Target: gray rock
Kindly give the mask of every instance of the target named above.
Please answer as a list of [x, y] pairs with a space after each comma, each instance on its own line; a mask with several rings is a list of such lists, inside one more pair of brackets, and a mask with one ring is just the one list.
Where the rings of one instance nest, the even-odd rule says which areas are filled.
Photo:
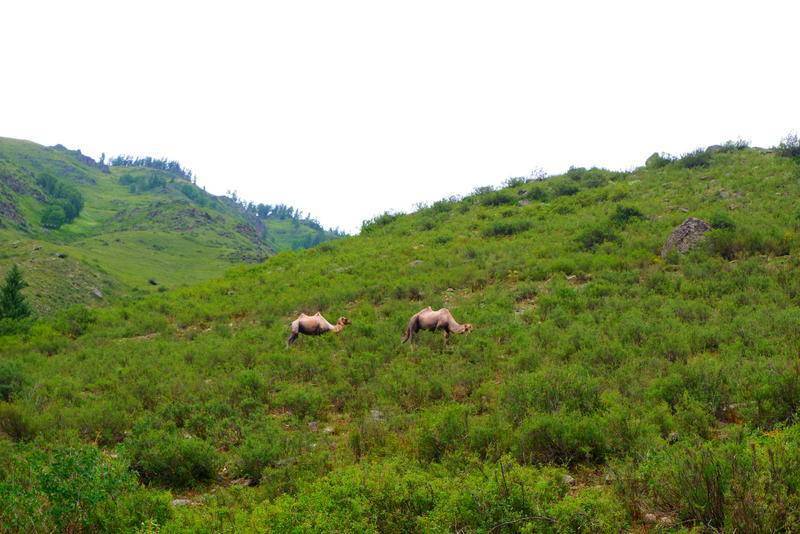
[[412, 267], [415, 267], [423, 263], [423, 261], [421, 260], [414, 260], [408, 264]]
[[658, 518], [657, 517], [654, 513], [649, 513], [644, 515], [644, 521], [651, 524], [656, 522]]
[[318, 422], [316, 421], [312, 421], [308, 423], [309, 431], [310, 429], [313, 433], [314, 432], [318, 431]]
[[562, 477], [562, 482], [567, 485], [571, 485], [575, 483], [575, 479], [571, 476], [568, 474], [564, 474]]
[[95, 297], [99, 299], [105, 298], [102, 292], [102, 291], [97, 288], [92, 288], [91, 290], [91, 294]]
[[192, 501], [188, 499], [183, 498], [179, 498], [177, 499], [173, 499], [172, 501], [172, 505], [175, 506], [186, 506], [192, 504]]
[[55, 257], [60, 258], [62, 259], [67, 257], [67, 254], [65, 253], [60, 252], [55, 254]]
[[692, 217], [688, 217], [683, 223], [673, 230], [662, 249], [661, 256], [665, 257], [674, 250], [680, 253], [684, 253], [690, 250], [703, 240], [706, 234], [711, 228], [710, 224], [705, 221]]
[[323, 432], [326, 434], [332, 434], [334, 431], [333, 427], [329, 426], [325, 426], [327, 427], [324, 427]]
[[377, 409], [374, 409], [370, 410], [370, 415], [373, 420], [374, 421], [379, 422], [383, 420], [384, 416], [383, 412]]

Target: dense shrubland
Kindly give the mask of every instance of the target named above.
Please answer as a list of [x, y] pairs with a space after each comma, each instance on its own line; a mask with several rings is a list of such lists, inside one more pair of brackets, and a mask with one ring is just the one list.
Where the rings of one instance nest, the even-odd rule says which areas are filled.
[[[445, 199], [410, 215], [383, 214], [364, 225], [362, 235], [272, 257], [263, 266], [235, 269], [223, 279], [90, 312], [77, 308], [0, 340], [0, 461], [15, 468], [0, 470], [1, 522], [7, 530], [23, 530], [24, 509], [36, 500], [44, 531], [94, 526], [158, 531], [617, 532], [656, 520], [658, 527], [789, 531], [799, 528], [798, 428], [794, 423], [800, 399], [800, 288], [796, 200], [800, 191], [800, 170], [793, 159], [746, 148], [711, 150], [702, 166], [671, 161], [626, 173], [580, 168], [546, 180], [516, 181], [500, 191], [482, 190], [463, 199]], [[440, 335], [420, 335], [415, 348], [399, 345], [406, 319], [425, 305], [449, 307], [458, 319], [475, 324], [475, 331], [443, 345]], [[284, 349], [288, 322], [297, 313], [319, 311], [353, 320], [343, 334], [301, 339], [291, 350]], [[90, 502], [67, 515], [58, 514], [68, 467], [48, 468], [49, 481], [22, 476], [41, 465], [69, 466], [63, 456], [82, 462], [79, 484], [92, 488]], [[665, 238], [689, 215], [704, 218], [714, 226], [701, 246], [685, 255], [659, 256]], [[191, 500], [188, 506], [166, 506], [166, 492]], [[112, 514], [114, 501], [126, 503]]]

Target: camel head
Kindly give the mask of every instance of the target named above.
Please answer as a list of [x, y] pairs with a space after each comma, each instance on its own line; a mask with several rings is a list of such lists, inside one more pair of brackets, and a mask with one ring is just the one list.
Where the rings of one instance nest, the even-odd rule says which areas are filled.
[[463, 334], [464, 332], [465, 334], [471, 332], [473, 329], [473, 325], [469, 323], [466, 323], [462, 326], [464, 326]]
[[343, 316], [338, 319], [337, 324], [344, 326], [345, 325], [350, 325], [351, 323], [351, 321], [347, 318]]

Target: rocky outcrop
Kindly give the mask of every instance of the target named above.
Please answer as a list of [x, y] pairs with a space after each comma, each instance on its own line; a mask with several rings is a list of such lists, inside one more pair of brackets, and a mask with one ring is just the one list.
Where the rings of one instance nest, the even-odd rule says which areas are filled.
[[684, 253], [695, 247], [698, 243], [704, 239], [705, 233], [711, 230], [711, 225], [705, 221], [694, 217], [689, 217], [683, 223], [673, 230], [662, 249], [661, 256], [665, 257], [674, 250], [680, 253]]

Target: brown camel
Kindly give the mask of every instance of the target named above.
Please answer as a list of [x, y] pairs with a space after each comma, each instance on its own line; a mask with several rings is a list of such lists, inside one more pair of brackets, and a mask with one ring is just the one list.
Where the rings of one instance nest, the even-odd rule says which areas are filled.
[[451, 333], [465, 333], [469, 332], [474, 328], [470, 323], [460, 324], [455, 320], [451, 313], [446, 307], [435, 311], [429, 306], [412, 316], [408, 324], [402, 343], [411, 340], [416, 332], [420, 330], [431, 330], [429, 331], [443, 330], [445, 342], [446, 343]]
[[291, 323], [291, 334], [287, 340], [287, 347], [293, 343], [297, 338], [299, 334], [310, 335], [316, 336], [324, 334], [328, 332], [341, 332], [345, 326], [351, 324], [351, 321], [345, 317], [340, 317], [335, 325], [330, 324], [322, 315], [319, 311], [315, 315], [311, 316], [301, 313], [299, 317]]

